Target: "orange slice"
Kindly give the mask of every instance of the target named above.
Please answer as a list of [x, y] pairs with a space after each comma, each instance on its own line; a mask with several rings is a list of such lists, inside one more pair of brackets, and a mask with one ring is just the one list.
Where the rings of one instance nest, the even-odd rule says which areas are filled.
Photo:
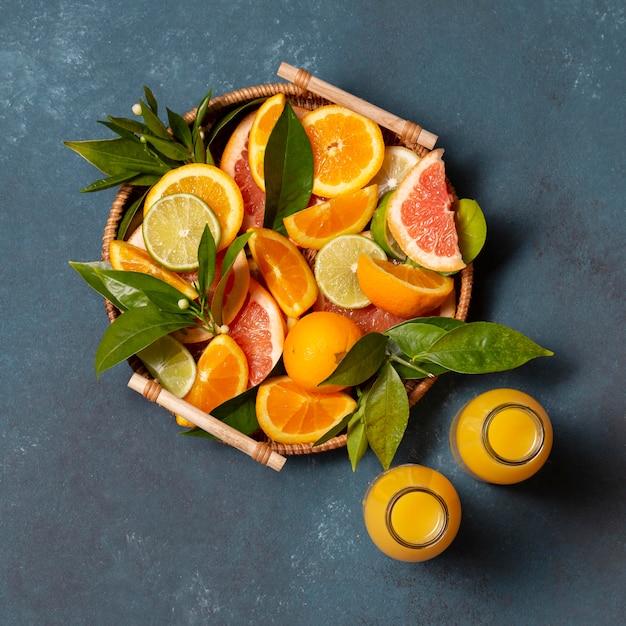
[[[226, 335], [217, 335], [207, 346], [198, 360], [196, 378], [190, 391], [184, 398], [187, 402], [208, 413], [221, 404], [246, 390], [248, 382], [248, 365], [244, 352], [237, 344], [234, 339]], [[177, 421], [180, 425], [187, 426], [191, 423], [178, 416]]]
[[265, 379], [277, 363], [282, 354], [286, 330], [283, 313], [270, 293], [254, 279], [250, 279], [248, 296], [242, 307], [234, 319], [229, 325], [228, 333], [242, 349], [248, 361], [249, 381], [249, 386], [253, 386]]
[[191, 163], [169, 171], [151, 188], [147, 195], [144, 205], [144, 215], [148, 212], [154, 203], [162, 197], [178, 193], [188, 193], [200, 197], [209, 207], [219, 220], [222, 231], [219, 249], [224, 249], [232, 242], [237, 234], [242, 223], [244, 211], [241, 191], [233, 179], [222, 170], [212, 165], [199, 163]]
[[378, 197], [376, 184], [344, 194], [302, 210], [285, 218], [283, 222], [289, 236], [298, 246], [318, 250], [335, 236], [346, 234], [361, 233], [370, 220], [376, 207]]
[[125, 241], [119, 240], [112, 240], [109, 245], [109, 252], [110, 260], [114, 270], [134, 271], [152, 275], [177, 289], [191, 300], [198, 298], [198, 293], [191, 283], [176, 273], [166, 269], [152, 259], [148, 252]]
[[299, 250], [288, 238], [277, 232], [267, 228], [255, 228], [248, 242], [250, 251], [269, 290], [284, 313], [290, 317], [298, 317], [313, 305], [317, 298], [318, 288], [311, 268]]
[[248, 144], [248, 157], [252, 176], [257, 185], [261, 190], [265, 191], [264, 174], [264, 160], [266, 147], [271, 133], [284, 108], [286, 100], [284, 94], [278, 93], [266, 100], [259, 109], [255, 117], [251, 126]]
[[339, 105], [328, 105], [317, 108], [302, 119], [302, 123], [311, 143], [314, 159], [314, 174], [313, 193], [326, 198], [330, 198], [345, 194], [365, 186], [377, 174], [384, 160], [385, 146], [381, 130], [374, 122]]
[[442, 149], [436, 149], [426, 155], [410, 170], [390, 198], [387, 208], [387, 223], [392, 236], [407, 256], [422, 267], [441, 272], [455, 272], [465, 267], [458, 244], [458, 238], [454, 218], [454, 213], [451, 209], [453, 199], [447, 185]]
[[338, 392], [327, 394], [316, 394], [305, 391], [287, 376], [280, 376], [269, 379], [260, 385], [256, 400], [256, 412], [259, 425], [268, 437], [276, 442], [288, 444], [307, 444], [314, 443], [325, 433], [337, 424], [347, 415], [355, 410], [356, 402], [351, 396], [343, 392]]
[[452, 291], [454, 286], [454, 280], [449, 276], [444, 276], [435, 272], [405, 264], [395, 264], [391, 262], [372, 258], [366, 255], [361, 255], [358, 260], [357, 275], [360, 287], [373, 304], [395, 315], [406, 318], [413, 318], [433, 310], [441, 305]]

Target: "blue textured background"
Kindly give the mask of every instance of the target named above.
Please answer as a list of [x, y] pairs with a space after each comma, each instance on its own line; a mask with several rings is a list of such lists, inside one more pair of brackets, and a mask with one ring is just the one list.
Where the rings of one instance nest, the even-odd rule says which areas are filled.
[[[624, 262], [626, 14], [622, 0], [498, 2], [313, 0], [309, 2], [56, 0], [2, 0], [0, 31], [0, 285], [0, 623], [5, 624], [462, 624], [616, 624], [626, 615], [625, 535]], [[396, 462], [420, 462], [447, 474], [460, 492], [465, 517], [451, 549], [433, 561], [416, 565], [394, 562], [378, 552], [365, 534], [360, 499], [380, 467], [370, 453], [353, 474], [344, 451], [289, 460], [279, 475], [224, 446], [178, 436], [176, 424], [161, 410], [125, 387], [131, 371], [122, 365], [95, 380], [92, 357], [107, 321], [101, 302], [75, 275], [67, 260], [96, 260], [113, 191], [81, 196], [77, 191], [97, 177], [97, 171], [61, 145], [64, 140], [109, 136], [95, 120], [129, 113], [146, 83], [163, 105], [184, 113], [212, 86], [216, 93], [277, 80], [276, 70], [284, 60], [437, 133], [458, 194], [478, 199], [489, 221], [488, 245], [478, 261], [470, 318], [497, 321], [522, 331], [557, 354], [509, 373], [479, 377], [444, 376], [416, 407]], [[454, 465], [446, 439], [455, 410], [482, 390], [510, 385], [536, 396], [553, 418], [556, 442], [549, 463], [536, 477], [518, 486], [502, 488], [473, 482]]]

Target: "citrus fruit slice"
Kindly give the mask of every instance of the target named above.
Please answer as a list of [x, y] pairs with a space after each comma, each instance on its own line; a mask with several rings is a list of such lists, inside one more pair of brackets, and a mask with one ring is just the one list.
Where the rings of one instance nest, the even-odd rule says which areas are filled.
[[442, 159], [443, 149], [436, 149], [423, 157], [408, 173], [390, 198], [387, 210], [387, 220], [390, 232], [401, 248], [410, 259], [423, 267], [440, 272], [455, 272], [465, 267], [458, 244], [458, 239], [453, 212], [451, 208], [453, 198], [447, 186], [444, 163]]
[[388, 256], [397, 260], [402, 261], [406, 260], [406, 255], [392, 236], [387, 223], [387, 213], [389, 201], [393, 192], [389, 191], [381, 199], [372, 216], [370, 230], [372, 238], [381, 246]]
[[310, 140], [314, 159], [314, 174], [313, 193], [326, 198], [331, 198], [363, 187], [375, 176], [383, 163], [385, 146], [380, 127], [372, 121], [339, 105], [327, 105], [318, 108], [306, 115], [301, 121]]
[[244, 232], [250, 227], [262, 226], [265, 206], [265, 193], [256, 183], [250, 169], [248, 146], [248, 138], [257, 111], [253, 111], [241, 120], [229, 138], [224, 149], [220, 162], [220, 169], [233, 178], [241, 191], [244, 207], [244, 214], [240, 230]]
[[[230, 324], [242, 307], [247, 297], [250, 281], [250, 270], [246, 255], [243, 249], [236, 258], [230, 270], [223, 296], [222, 307], [222, 324]], [[217, 254], [216, 265], [216, 276], [213, 284], [211, 288], [211, 302], [213, 302], [213, 296], [220, 279], [225, 250]]]
[[386, 146], [383, 161], [381, 168], [371, 181], [371, 184], [377, 184], [379, 197], [380, 198], [389, 191], [396, 189], [411, 168], [416, 165], [420, 158], [417, 154], [408, 148], [403, 146]]
[[243, 306], [229, 326], [229, 334], [243, 350], [248, 362], [249, 374], [249, 386], [253, 386], [265, 379], [279, 360], [282, 354], [286, 329], [283, 314], [271, 294], [255, 280], [251, 278], [247, 298]]
[[187, 402], [208, 413], [221, 404], [246, 390], [248, 382], [248, 365], [244, 352], [237, 344], [234, 339], [227, 335], [219, 335], [210, 341], [197, 362], [197, 374], [192, 386], [184, 398]]
[[408, 318], [416, 317], [433, 310], [444, 302], [454, 287], [454, 280], [449, 276], [444, 276], [435, 272], [405, 264], [395, 264], [389, 261], [374, 259], [366, 255], [361, 255], [358, 260], [357, 277], [362, 290], [375, 305], [397, 316]]
[[371, 218], [377, 203], [377, 185], [370, 185], [362, 189], [347, 193], [314, 205], [284, 218], [283, 223], [290, 238], [300, 247], [318, 250], [335, 236], [362, 232]]
[[330, 393], [342, 390], [343, 386], [335, 384], [319, 384], [330, 376], [350, 349], [363, 334], [356, 324], [346, 317], [332, 312], [319, 311], [310, 313], [298, 320], [288, 332], [284, 342], [283, 361], [287, 375], [303, 388], [311, 392]]
[[351, 396], [343, 392], [324, 394], [315, 394], [306, 391], [287, 376], [280, 376], [269, 379], [260, 385], [256, 399], [256, 414], [260, 427], [271, 440], [287, 444], [312, 444], [356, 409], [356, 402]]
[[268, 98], [261, 106], [258, 110], [254, 118], [250, 131], [248, 145], [248, 156], [251, 173], [257, 185], [261, 190], [265, 191], [264, 172], [264, 160], [266, 147], [271, 133], [285, 106], [286, 99], [284, 94], [278, 93]]
[[144, 205], [144, 217], [151, 209], [155, 202], [164, 196], [180, 193], [189, 193], [199, 197], [209, 206], [219, 221], [221, 228], [221, 237], [219, 249], [224, 249], [231, 243], [237, 234], [241, 225], [243, 217], [243, 201], [240, 189], [232, 178], [222, 170], [212, 165], [199, 163], [190, 163], [168, 171], [148, 192]]
[[312, 270], [300, 251], [288, 238], [273, 230], [264, 228], [255, 228], [252, 235], [248, 241], [249, 248], [253, 258], [257, 265], [265, 283], [283, 312], [290, 317], [298, 317], [313, 305], [317, 297], [318, 290]]
[[360, 288], [356, 273], [359, 256], [363, 254], [383, 260], [387, 258], [382, 248], [371, 239], [359, 234], [349, 234], [336, 237], [323, 246], [317, 253], [314, 268], [315, 277], [319, 288], [326, 298], [336, 305], [350, 309], [366, 307], [371, 302]]
[[221, 225], [215, 214], [203, 200], [194, 195], [186, 193], [177, 193], [162, 197], [153, 204], [149, 212], [143, 218], [142, 231], [147, 251], [155, 260], [168, 269], [179, 272], [194, 270], [198, 267], [198, 246], [206, 225], [208, 225], [216, 245], [219, 246], [221, 235]]
[[137, 357], [141, 360], [148, 371], [160, 384], [163, 388], [180, 398], [184, 397], [190, 390], [196, 378], [197, 367], [192, 355], [187, 348], [171, 336], [165, 335], [137, 353]]
[[122, 240], [112, 240], [109, 245], [109, 256], [113, 269], [117, 270], [134, 271], [149, 274], [156, 277], [177, 289], [187, 297], [193, 299], [198, 298], [198, 293], [191, 283], [174, 272], [166, 269], [154, 260], [147, 251]]

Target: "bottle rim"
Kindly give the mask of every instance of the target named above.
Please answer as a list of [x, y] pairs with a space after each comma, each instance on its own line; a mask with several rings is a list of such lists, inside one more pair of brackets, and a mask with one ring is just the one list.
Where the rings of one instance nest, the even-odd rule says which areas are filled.
[[[488, 454], [494, 459], [500, 463], [510, 466], [519, 466], [527, 463], [535, 458], [541, 451], [543, 447], [545, 439], [545, 430], [543, 421], [538, 413], [531, 408], [525, 405], [517, 403], [504, 403], [492, 409], [488, 414], [483, 423], [481, 436], [484, 447]], [[489, 427], [496, 416], [502, 412], [511, 409], [515, 409], [523, 412], [531, 418], [536, 429], [537, 435], [533, 444], [527, 453], [521, 457], [515, 459], [507, 458], [498, 453], [493, 447], [489, 438]]]

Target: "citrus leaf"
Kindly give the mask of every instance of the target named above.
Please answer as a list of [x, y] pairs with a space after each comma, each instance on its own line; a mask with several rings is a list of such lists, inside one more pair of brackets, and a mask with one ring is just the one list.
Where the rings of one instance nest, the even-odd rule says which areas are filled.
[[130, 133], [137, 142], [139, 137], [135, 136], [148, 132], [147, 126], [137, 120], [126, 118], [107, 116], [108, 122], [104, 121], [98, 122], [120, 134], [123, 132]]
[[[151, 185], [150, 185], [141, 196], [132, 202], [125, 211], [122, 219], [118, 227], [117, 234], [117, 239], [124, 239], [127, 232], [135, 216], [142, 205]], [[157, 182], [158, 178], [156, 176], [154, 182]]]
[[76, 262], [70, 261], [69, 264], [89, 286], [119, 309], [124, 310], [123, 304], [116, 300], [115, 296], [107, 289], [97, 271], [100, 269], [112, 269], [111, 263], [99, 261], [91, 262]]
[[383, 365], [381, 373], [374, 382], [366, 397], [365, 408], [363, 413], [366, 433], [369, 444], [385, 470], [389, 468], [404, 434], [408, 421], [410, 410], [408, 397], [403, 383], [394, 368], [388, 362]]
[[162, 175], [167, 172], [169, 168], [157, 162], [145, 149], [142, 144], [127, 140], [123, 138], [79, 141], [68, 141], [63, 144], [77, 153], [101, 171], [110, 176], [132, 172], [140, 172], [146, 174]]
[[367, 451], [369, 446], [365, 425], [361, 416], [359, 418], [351, 420], [348, 426], [347, 439], [347, 449], [353, 472], [355, 472], [358, 464], [361, 459]]
[[225, 129], [232, 122], [236, 121], [243, 113], [252, 108], [259, 106], [266, 98], [258, 98], [238, 107], [224, 116], [211, 127], [208, 137], [206, 138], [207, 148], [213, 143], [221, 131]]
[[190, 152], [182, 145], [170, 139], [166, 140], [146, 134], [142, 136], [142, 137], [162, 154], [168, 158], [178, 161], [188, 161], [191, 157]]
[[158, 105], [157, 101], [152, 92], [147, 86], [143, 86], [144, 95], [147, 103], [151, 110], [155, 115], [158, 115]]
[[184, 316], [165, 313], [152, 304], [135, 309], [131, 309], [121, 314], [106, 330], [97, 349], [94, 363], [97, 377], [105, 371], [129, 358], [159, 338], [171, 332], [184, 328], [188, 325], [188, 319]]
[[201, 299], [208, 300], [209, 290], [215, 278], [217, 250], [214, 238], [208, 225], [206, 224], [198, 248], [198, 289]]
[[420, 355], [421, 359], [440, 365], [451, 371], [467, 374], [476, 374], [506, 371], [520, 366], [532, 359], [543, 356], [552, 356], [553, 352], [542, 347], [521, 333], [505, 326], [491, 322], [471, 322], [450, 330], [433, 344], [429, 349]]
[[319, 384], [323, 385], [332, 383], [347, 386], [355, 386], [364, 382], [376, 373], [384, 362], [388, 338], [381, 333], [371, 332], [362, 336], [349, 350], [331, 375]]
[[283, 218], [305, 208], [310, 200], [313, 183], [313, 154], [309, 139], [302, 125], [288, 101], [285, 106], [270, 135], [265, 152], [264, 167], [264, 176], [266, 191], [264, 226], [285, 234]]
[[165, 140], [171, 140], [171, 136], [166, 127], [154, 111], [141, 100], [139, 102], [141, 106], [141, 114], [148, 129], [152, 134]]
[[191, 149], [193, 144], [192, 139], [191, 131], [188, 124], [182, 116], [168, 108], [166, 108], [169, 124], [174, 136], [185, 146], [189, 149]]

